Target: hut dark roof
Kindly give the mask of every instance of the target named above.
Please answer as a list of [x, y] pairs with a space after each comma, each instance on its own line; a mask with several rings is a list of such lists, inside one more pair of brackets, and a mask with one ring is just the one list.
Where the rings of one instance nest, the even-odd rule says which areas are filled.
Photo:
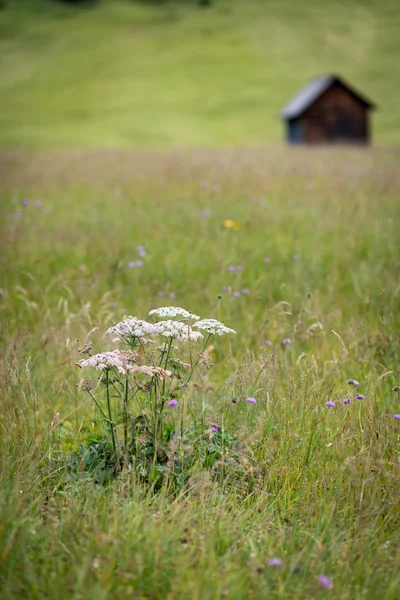
[[302, 89], [285, 105], [280, 114], [283, 119], [291, 119], [299, 117], [302, 114], [327, 90], [334, 84], [338, 83], [344, 87], [363, 104], [368, 108], [375, 108], [374, 104], [354, 90], [336, 75], [326, 75], [314, 79]]

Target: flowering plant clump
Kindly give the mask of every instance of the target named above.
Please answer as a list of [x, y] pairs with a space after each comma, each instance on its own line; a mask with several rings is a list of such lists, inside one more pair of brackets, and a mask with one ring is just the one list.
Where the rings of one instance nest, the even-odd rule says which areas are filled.
[[[93, 368], [102, 373], [97, 385], [86, 382], [80, 386], [92, 399], [109, 433], [109, 446], [111, 450], [108, 473], [116, 474], [123, 468], [141, 461], [142, 467], [148, 474], [155, 471], [164, 472], [166, 468], [165, 461], [182, 464], [175, 459], [167, 459], [171, 451], [168, 446], [171, 440], [183, 439], [183, 419], [191, 381], [195, 371], [204, 364], [208, 368], [211, 364], [204, 351], [212, 335], [222, 335], [236, 332], [213, 318], [200, 321], [200, 317], [180, 307], [164, 307], [149, 311], [149, 316], [158, 318], [158, 322], [150, 323], [136, 317], [128, 316], [106, 330], [114, 343], [119, 343], [122, 348], [91, 355], [92, 344], [84, 352], [90, 356], [77, 362], [80, 368]], [[207, 336], [193, 329], [188, 320], [196, 321], [193, 326], [206, 332]], [[196, 349], [195, 343], [206, 337], [201, 347]], [[99, 447], [104, 454], [107, 445], [105, 440]], [[88, 451], [88, 457], [95, 451], [91, 447]], [[175, 425], [168, 423], [169, 419], [175, 419]], [[220, 440], [222, 445], [226, 443], [226, 436]], [[212, 432], [219, 436], [219, 428]]]

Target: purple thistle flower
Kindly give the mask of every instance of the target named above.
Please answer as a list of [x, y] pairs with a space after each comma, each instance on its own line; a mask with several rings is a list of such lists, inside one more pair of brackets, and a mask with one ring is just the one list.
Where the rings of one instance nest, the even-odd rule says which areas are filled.
[[283, 561], [281, 559], [277, 558], [272, 558], [268, 561], [267, 566], [274, 567], [280, 567], [283, 565]]
[[269, 257], [265, 257], [263, 260], [263, 262], [267, 264], [271, 263], [271, 258]]
[[143, 261], [139, 260], [137, 261], [136, 262], [136, 267], [142, 267], [143, 265]]
[[236, 268], [235, 266], [231, 265], [228, 266], [228, 271], [231, 272], [235, 272]]
[[357, 394], [356, 397], [356, 399], [365, 399], [365, 395], [361, 394]]
[[225, 286], [221, 286], [223, 287], [221, 288], [223, 292], [227, 292], [229, 290], [229, 286], [223, 285]]
[[317, 579], [321, 586], [322, 587], [325, 589], [330, 589], [333, 587], [333, 583], [331, 579], [327, 576], [322, 574], [320, 575], [318, 575]]
[[232, 296], [235, 298], [239, 298], [240, 296], [240, 292], [236, 291], [234, 292], [233, 292]]
[[290, 338], [285, 338], [282, 340], [282, 344], [285, 345], [290, 345], [291, 343], [291, 342]]
[[42, 206], [42, 202], [40, 200], [36, 200], [34, 204], [35, 207], [37, 208], [41, 208]]
[[262, 344], [264, 346], [272, 346], [273, 344], [274, 343], [270, 340], [264, 340]]
[[218, 432], [218, 427], [216, 426], [212, 426], [211, 429], [212, 432], [214, 433]]
[[257, 402], [257, 400], [256, 399], [252, 397], [248, 397], [247, 399], [246, 397], [246, 402], [248, 402], [250, 404], [256, 404]]
[[360, 385], [360, 384], [357, 380], [353, 379], [349, 379], [347, 382], [347, 384], [351, 385], [355, 387], [359, 387]]
[[250, 293], [248, 289], [247, 288], [243, 288], [241, 291], [242, 294], [244, 295], [248, 295]]
[[127, 265], [129, 269], [135, 268], [136, 264], [134, 261], [132, 261], [128, 262], [128, 265]]
[[157, 295], [159, 296], [157, 297], [163, 297], [165, 296], [165, 292], [163, 291], [158, 291]]
[[147, 253], [146, 252], [142, 246], [138, 246], [137, 250], [140, 257], [142, 258], [146, 257]]
[[168, 406], [173, 407], [179, 406], [178, 405], [178, 401], [174, 399], [168, 402]]
[[343, 400], [343, 404], [348, 404], [352, 403], [352, 402], [351, 398], [347, 398]]
[[330, 408], [331, 407], [335, 407], [335, 402], [331, 401], [327, 401], [329, 402], [326, 402], [325, 406]]
[[27, 198], [23, 198], [21, 202], [21, 203], [23, 206], [27, 206], [29, 203], [29, 199]]
[[394, 419], [400, 421], [400, 414], [394, 414], [393, 417]]
[[173, 292], [170, 292], [169, 294], [169, 298], [174, 299], [176, 296], [177, 295]]

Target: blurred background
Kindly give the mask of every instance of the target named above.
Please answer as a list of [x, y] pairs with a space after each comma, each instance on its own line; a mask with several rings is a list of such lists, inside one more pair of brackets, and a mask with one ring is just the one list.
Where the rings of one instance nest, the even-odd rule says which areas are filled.
[[250, 145], [284, 141], [284, 129], [278, 114], [284, 104], [313, 77], [332, 72], [342, 76], [374, 101], [380, 109], [373, 115], [373, 141], [391, 145], [400, 140], [400, 113], [399, 108], [400, 14], [398, 0], [310, 0], [306, 2], [294, 0], [0, 0], [0, 146], [9, 148], [108, 147], [146, 147], [151, 148]]

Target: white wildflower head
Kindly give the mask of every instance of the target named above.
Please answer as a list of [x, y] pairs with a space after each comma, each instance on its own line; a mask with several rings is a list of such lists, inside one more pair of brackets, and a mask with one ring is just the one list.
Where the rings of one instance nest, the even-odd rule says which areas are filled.
[[138, 319], [135, 317], [129, 316], [126, 317], [120, 322], [106, 330], [106, 332], [116, 336], [112, 339], [114, 343], [122, 340], [128, 343], [133, 343], [136, 338], [144, 338], [146, 343], [150, 343], [146, 336], [151, 336], [156, 333], [154, 325], [143, 320]]
[[158, 334], [167, 338], [172, 338], [181, 341], [195, 341], [203, 337], [200, 332], [196, 332], [187, 324], [179, 321], [167, 320], [165, 321], [160, 321], [154, 325]]
[[128, 359], [118, 350], [114, 350], [114, 351], [99, 353], [87, 359], [83, 359], [78, 362], [78, 365], [82, 368], [89, 367], [93, 367], [97, 370], [102, 370], [113, 369], [117, 370], [120, 374], [125, 375], [129, 371], [133, 371], [134, 367], [130, 363]]
[[151, 310], [149, 313], [149, 317], [153, 315], [162, 318], [166, 318], [171, 319], [177, 317], [181, 319], [190, 319], [199, 320], [200, 317], [185, 310], [185, 309], [178, 307], [163, 307]]
[[197, 328], [205, 331], [211, 335], [217, 335], [221, 336], [222, 335], [231, 333], [236, 334], [234, 330], [225, 326], [224, 324], [217, 320], [213, 319], [203, 319], [203, 320], [196, 322], [193, 326]]

